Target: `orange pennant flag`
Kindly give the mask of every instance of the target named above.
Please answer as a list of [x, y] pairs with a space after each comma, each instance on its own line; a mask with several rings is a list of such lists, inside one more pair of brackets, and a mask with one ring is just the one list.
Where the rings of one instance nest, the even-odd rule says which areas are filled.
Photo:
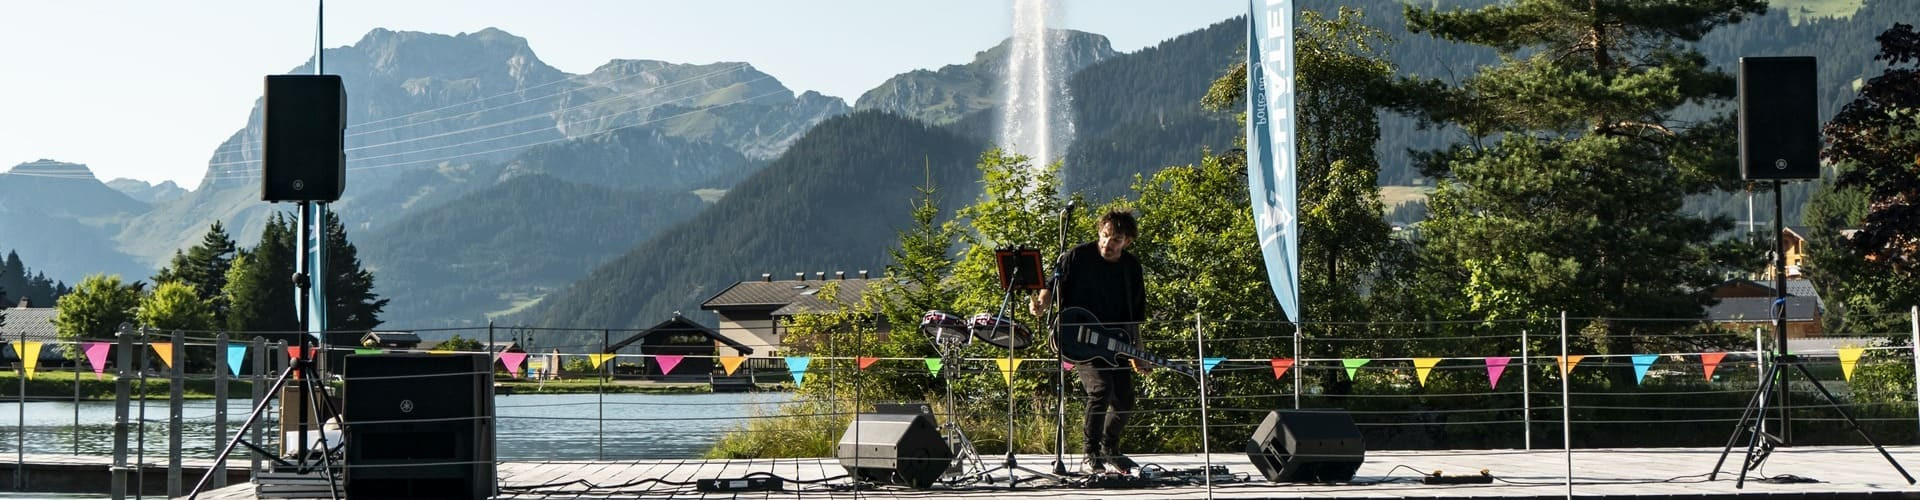
[[1269, 360], [1274, 373], [1274, 379], [1279, 379], [1295, 364], [1295, 360], [1291, 358], [1273, 358]]
[[1570, 373], [1570, 371], [1586, 356], [1582, 355], [1572, 355], [1568, 356], [1556, 356], [1562, 369], [1563, 377]]
[[150, 344], [151, 348], [160, 356], [165, 366], [171, 369], [173, 361], [173, 344]]
[[732, 376], [739, 367], [747, 359], [743, 356], [722, 356], [719, 359], [726, 375]]
[[1713, 352], [1709, 353], [1701, 353], [1701, 359], [1705, 373], [1705, 377], [1708, 381], [1712, 381], [1712, 376], [1719, 363], [1723, 360], [1727, 353], [1723, 352]]
[[863, 371], [880, 359], [877, 357], [870, 357], [862, 356], [856, 358], [858, 369]]

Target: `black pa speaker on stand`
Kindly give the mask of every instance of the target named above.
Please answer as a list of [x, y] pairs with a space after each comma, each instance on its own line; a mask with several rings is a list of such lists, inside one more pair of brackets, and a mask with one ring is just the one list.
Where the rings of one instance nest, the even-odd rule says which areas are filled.
[[1741, 57], [1739, 69], [1739, 129], [1740, 167], [1744, 180], [1816, 179], [1820, 177], [1818, 158], [1821, 147], [1817, 102], [1817, 70], [1815, 57]]
[[1271, 482], [1337, 482], [1350, 480], [1364, 461], [1365, 447], [1363, 438], [1350, 415], [1344, 409], [1317, 409], [1313, 410], [1283, 410], [1270, 412], [1256, 429], [1247, 446], [1248, 455], [1258, 470]]
[[905, 485], [917, 488], [927, 488], [933, 485], [949, 467], [955, 455], [939, 432], [930, 414], [893, 414], [861, 413], [852, 421], [838, 443], [837, 458], [853, 477], [880, 483]]
[[347, 117], [346, 96], [341, 78], [337, 75], [268, 75], [266, 79], [262, 121], [263, 125], [262, 200], [270, 202], [291, 201], [338, 201], [344, 189], [344, 141]]

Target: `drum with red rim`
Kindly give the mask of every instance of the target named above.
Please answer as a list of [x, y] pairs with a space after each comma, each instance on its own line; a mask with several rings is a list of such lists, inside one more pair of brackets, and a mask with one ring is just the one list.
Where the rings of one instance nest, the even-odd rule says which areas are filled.
[[988, 313], [981, 313], [971, 317], [968, 322], [972, 335], [979, 340], [999, 347], [1011, 349], [1022, 349], [1031, 343], [1032, 337], [1027, 328], [1010, 319]]
[[966, 321], [961, 317], [937, 310], [928, 310], [923, 316], [919, 328], [922, 334], [927, 336], [936, 343], [945, 345], [969, 343], [970, 338], [970, 330]]

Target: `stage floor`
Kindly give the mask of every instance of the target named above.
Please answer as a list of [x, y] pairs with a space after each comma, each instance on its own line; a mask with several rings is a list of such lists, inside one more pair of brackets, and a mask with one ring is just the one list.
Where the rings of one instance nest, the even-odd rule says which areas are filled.
[[[766, 473], [804, 481], [843, 475], [846, 471], [833, 459], [501, 462], [499, 469], [502, 498], [522, 499], [585, 498], [1014, 498], [1080, 499], [1145, 498], [1209, 498], [1209, 490], [1205, 485], [1171, 486], [1136, 489], [1087, 489], [1052, 485], [1051, 480], [1022, 480], [1018, 489], [1007, 490], [1006, 474], [997, 472], [995, 482], [921, 490], [890, 486], [851, 491], [844, 479], [808, 485], [787, 485], [787, 491], [701, 494], [693, 488], [646, 480], [683, 482]], [[1920, 488], [1911, 485], [1871, 447], [1787, 447], [1776, 451], [1760, 469], [1750, 474], [1743, 490], [1734, 487], [1743, 449], [1734, 450], [1718, 481], [1705, 481], [1721, 450], [1717, 448], [1622, 449], [1577, 449], [1572, 455], [1572, 495], [1587, 497], [1676, 497], [1701, 498], [1784, 495], [1811, 498], [1861, 497], [1920, 498]], [[1351, 484], [1275, 484], [1264, 481], [1243, 453], [1214, 453], [1213, 462], [1250, 481], [1216, 483], [1210, 491], [1213, 498], [1404, 498], [1408, 497], [1561, 498], [1568, 495], [1566, 454], [1558, 450], [1371, 451]], [[1135, 455], [1137, 461], [1176, 470], [1201, 467], [1206, 459], [1200, 454]], [[1496, 479], [1492, 484], [1422, 485], [1419, 476], [1438, 470], [1450, 476], [1478, 474], [1484, 468]], [[1905, 467], [1920, 467], [1920, 447], [1904, 446], [1887, 449]], [[210, 492], [201, 498], [255, 498], [251, 483]], [[1051, 469], [1051, 456], [1019, 456], [1019, 464], [1044, 471]], [[1758, 481], [1760, 477], [1796, 476], [1818, 482], [1779, 484]], [[990, 456], [989, 468], [1002, 459]], [[575, 479], [601, 486], [593, 489]], [[532, 486], [572, 482], [543, 488]]]

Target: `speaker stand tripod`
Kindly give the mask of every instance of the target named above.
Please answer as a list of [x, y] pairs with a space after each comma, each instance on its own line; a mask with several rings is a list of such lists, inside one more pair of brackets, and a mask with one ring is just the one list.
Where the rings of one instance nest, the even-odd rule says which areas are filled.
[[[1792, 366], [1816, 388], [1827, 404], [1840, 413], [1853, 431], [1857, 433], [1872, 446], [1911, 484], [1915, 484], [1915, 478], [1904, 469], [1885, 449], [1874, 440], [1848, 410], [1837, 402], [1837, 398], [1822, 385], [1795, 355], [1781, 355], [1775, 357], [1765, 370], [1760, 384], [1724, 448], [1714, 469], [1709, 476], [1710, 481], [1716, 479], [1730, 451], [1742, 433], [1748, 433], [1746, 452], [1736, 484], [1736, 489], [1743, 488], [1747, 472], [1756, 469], [1768, 458], [1781, 439], [1760, 429], [1770, 403], [1768, 395], [1778, 380], [1785, 378], [1781, 366]], [[1792, 406], [1782, 401], [1781, 407], [1785, 412]]]
[[[263, 399], [253, 409], [246, 420], [214, 459], [214, 463], [224, 462], [237, 447], [244, 446], [260, 456], [268, 457], [278, 467], [288, 468], [301, 475], [310, 474], [317, 468], [328, 485], [331, 498], [337, 499], [343, 497], [338, 489], [331, 455], [336, 447], [329, 443], [323, 426], [318, 430], [319, 458], [315, 459], [308, 447], [308, 416], [314, 414], [308, 410], [324, 408], [323, 414], [339, 415], [338, 409], [333, 407], [330, 398], [325, 396], [325, 384], [315, 368], [313, 359], [317, 354], [309, 336], [302, 332], [299, 355], [276, 378]], [[302, 396], [297, 403], [299, 409], [296, 454], [292, 463], [244, 438], [248, 430], [257, 424], [288, 382], [290, 376], [295, 378]], [[189, 500], [196, 498], [218, 469], [210, 468], [196, 483], [188, 496]], [[282, 448], [287, 447], [283, 439]]]

